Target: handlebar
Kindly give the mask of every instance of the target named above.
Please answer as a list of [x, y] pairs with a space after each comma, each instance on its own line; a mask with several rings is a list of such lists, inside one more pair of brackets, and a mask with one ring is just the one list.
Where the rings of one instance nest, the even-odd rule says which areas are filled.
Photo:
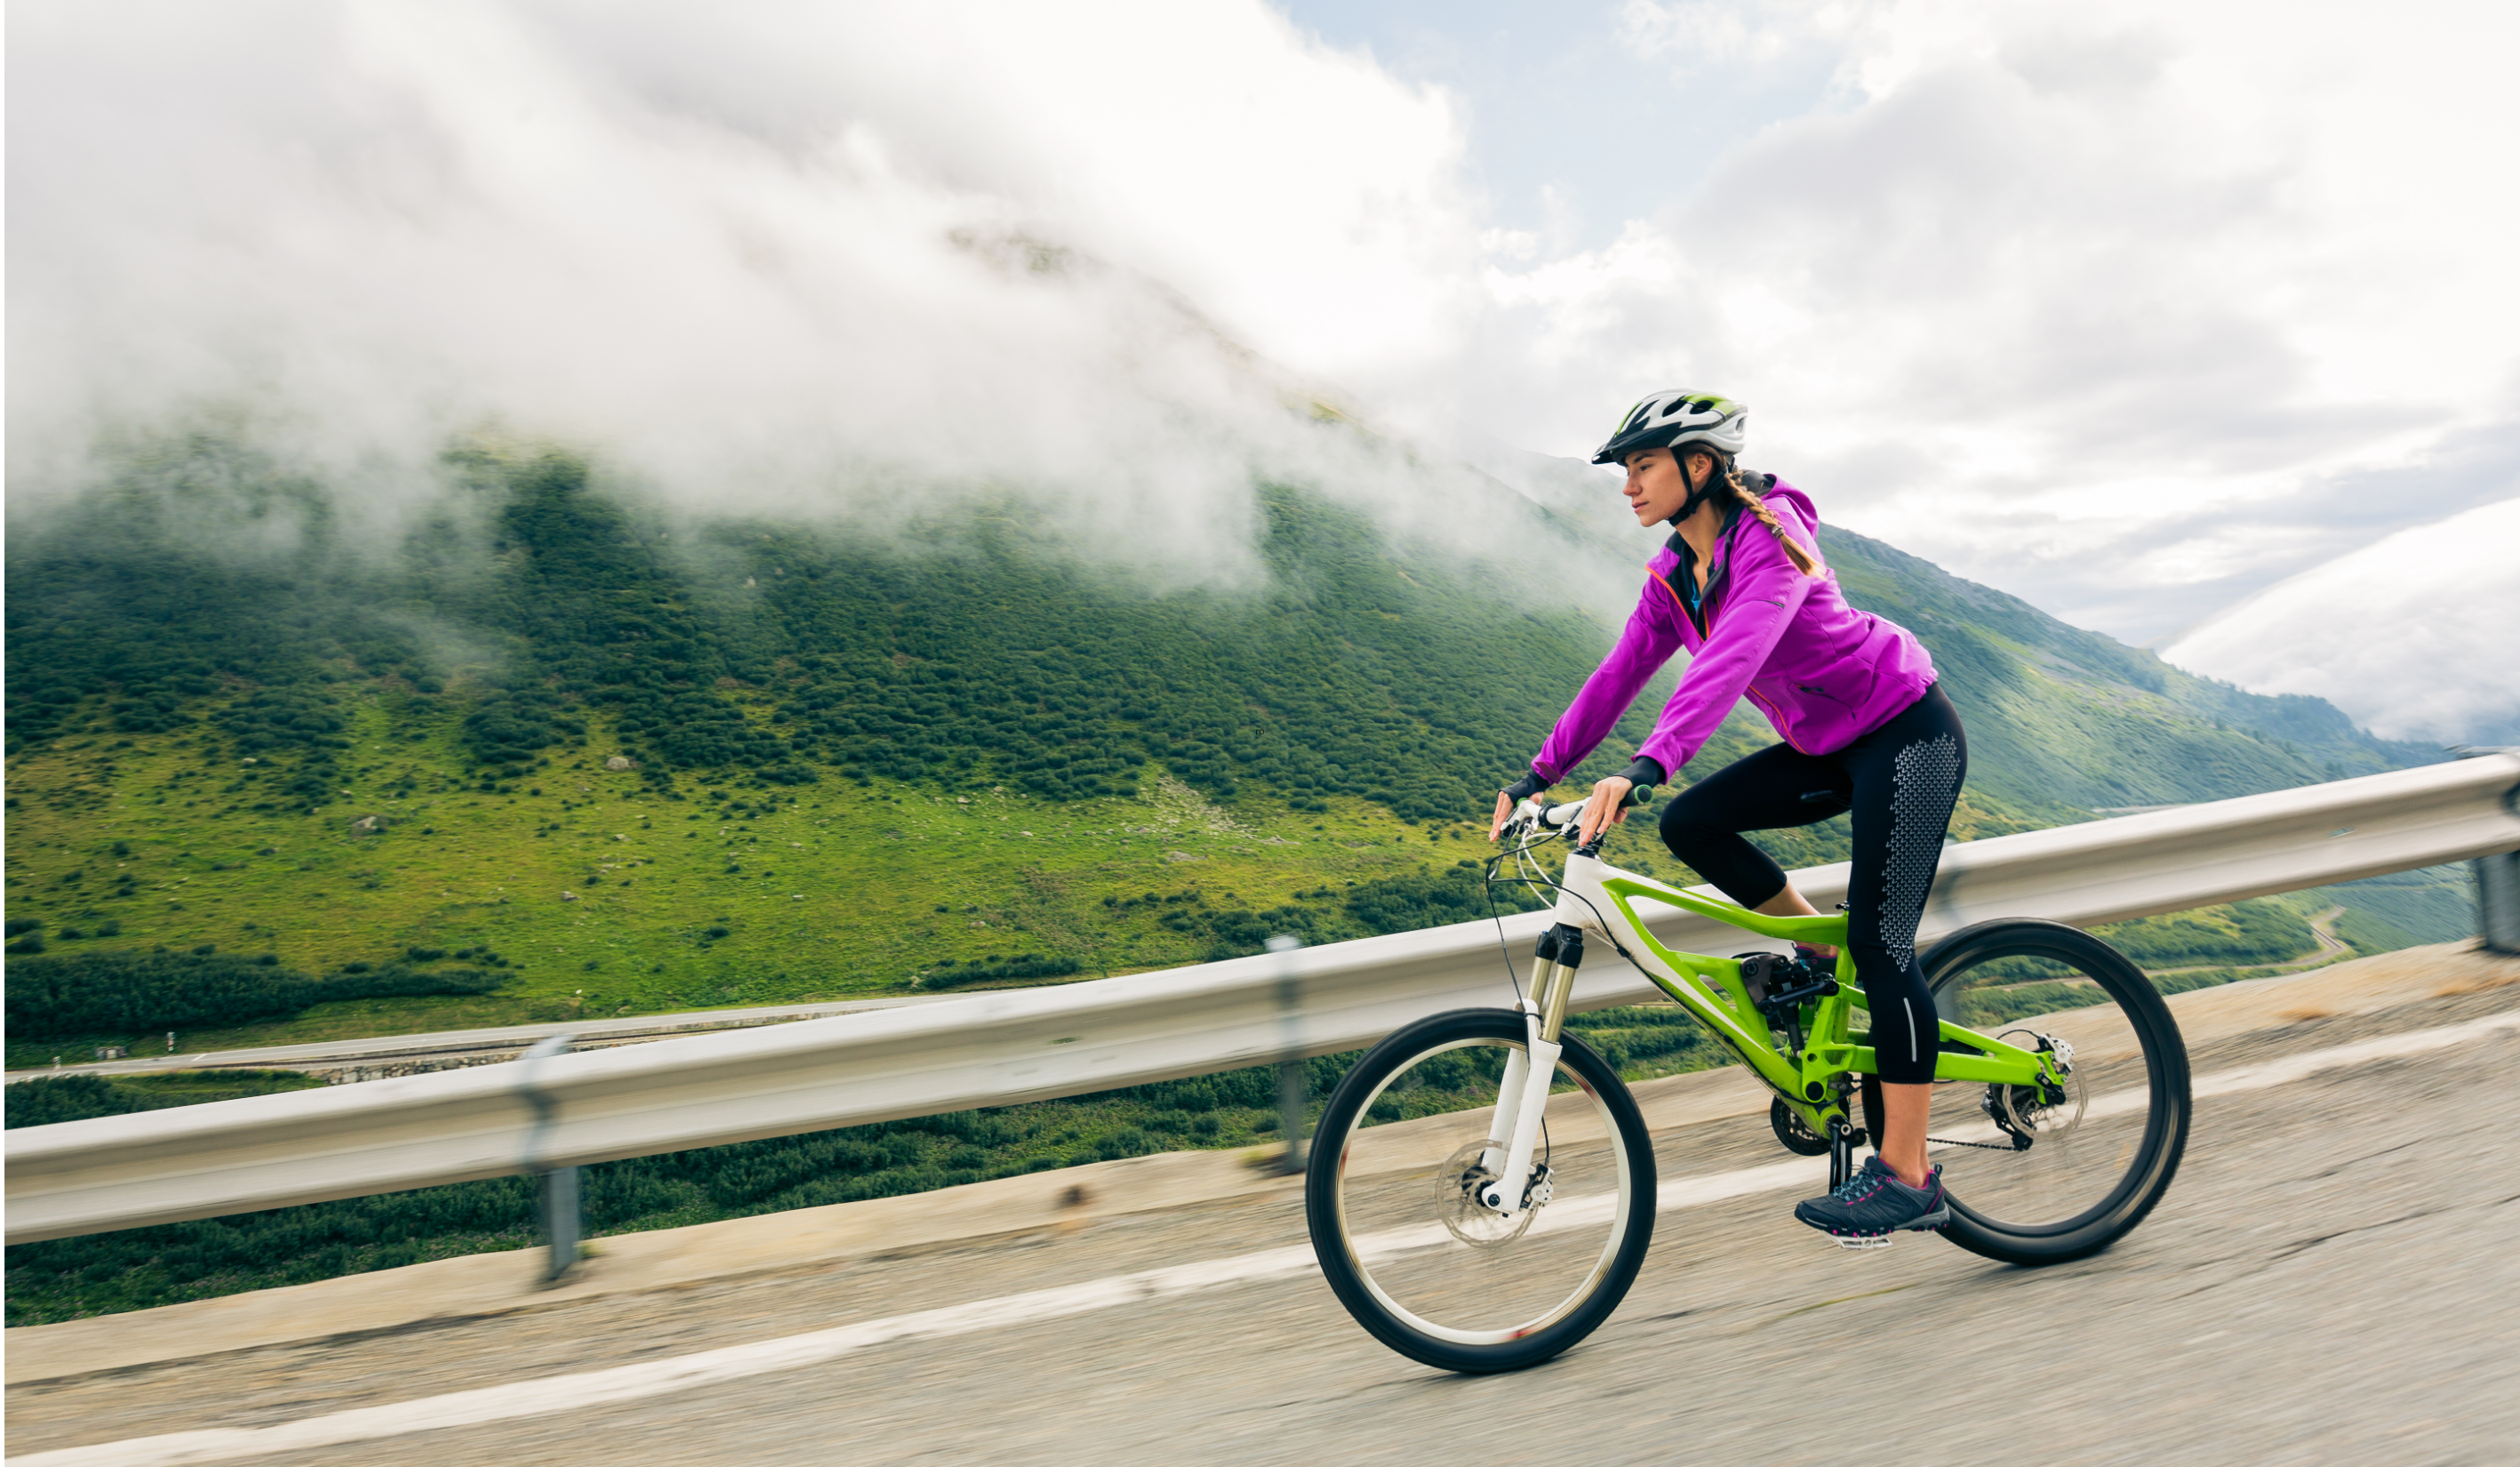
[[[1539, 817], [1542, 824], [1552, 828], [1561, 828], [1579, 818], [1587, 801], [1576, 802], [1543, 807]], [[1649, 786], [1633, 786], [1620, 802], [1620, 808], [1635, 808], [1649, 804], [1654, 797], [1654, 788]]]

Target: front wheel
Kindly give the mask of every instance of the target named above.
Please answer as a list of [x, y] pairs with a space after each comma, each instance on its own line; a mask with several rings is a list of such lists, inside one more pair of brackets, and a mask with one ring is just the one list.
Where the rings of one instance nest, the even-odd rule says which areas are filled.
[[1570, 1033], [1557, 1060], [1526, 1210], [1508, 1217], [1479, 1206], [1480, 1164], [1508, 1056], [1528, 1053], [1524, 1016], [1508, 1010], [1463, 1010], [1433, 1016], [1389, 1035], [1347, 1073], [1327, 1102], [1307, 1166], [1306, 1207], [1311, 1237], [1323, 1271], [1343, 1305], [1371, 1334], [1400, 1353], [1438, 1368], [1472, 1374], [1516, 1370], [1550, 1359], [1591, 1334], [1614, 1309], [1639, 1272], [1655, 1221], [1655, 1174], [1650, 1140], [1632, 1095], [1608, 1064]]
[[2168, 1189], [2182, 1155], [2191, 1104], [2187, 1054], [2174, 1018], [2143, 973], [2103, 940], [2064, 924], [2027, 919], [1985, 923], [1955, 933], [1920, 960], [1941, 1018], [2023, 1047], [2064, 1053], [2062, 1083], [2044, 1088], [1941, 1080], [1934, 1085], [1928, 1134], [1955, 1212], [1945, 1236], [1969, 1251], [2014, 1264], [2039, 1265], [2077, 1260], [2104, 1249], [2138, 1223]]

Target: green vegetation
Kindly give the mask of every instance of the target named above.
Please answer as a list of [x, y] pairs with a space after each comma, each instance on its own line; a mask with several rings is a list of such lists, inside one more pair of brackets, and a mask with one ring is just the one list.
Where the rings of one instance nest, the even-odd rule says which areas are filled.
[[[184, 1049], [477, 1023], [894, 991], [952, 967], [967, 984], [1130, 971], [1194, 961], [1246, 935], [1165, 924], [1145, 898], [1198, 894], [1213, 913], [1307, 907], [1295, 891], [1369, 886], [1465, 854], [1486, 797], [1598, 654], [1598, 632], [1578, 616], [1499, 607], [1463, 573], [1405, 560], [1356, 517], [1291, 491], [1266, 494], [1274, 589], [1155, 595], [1073, 563], [1004, 516], [902, 544], [794, 527], [683, 526], [596, 493], [566, 460], [465, 461], [468, 501], [386, 557], [351, 556], [308, 490], [268, 484], [200, 444], [11, 542], [11, 913], [46, 927], [13, 936], [22, 953], [217, 946], [308, 973], [388, 963], [410, 947], [511, 953], [498, 995], [316, 1004], [292, 1024], [203, 1021]], [[299, 531], [287, 555], [206, 554], [212, 527], [289, 518]], [[52, 1051], [27, 1035], [10, 1062], [43, 1064]]]
[[283, 1071], [221, 1071], [154, 1076], [68, 1075], [40, 1077], [6, 1086], [0, 1093], [5, 1099], [6, 1127], [15, 1128], [310, 1088], [322, 1088], [324, 1082], [304, 1075]]
[[[186, 1048], [1128, 972], [1251, 949], [1277, 930], [1322, 940], [1478, 916], [1486, 907], [1456, 863], [1482, 850], [1484, 806], [1598, 657], [1605, 632], [1575, 611], [1502, 603], [1480, 570], [1409, 549], [1314, 494], [1259, 490], [1261, 582], [1241, 591], [1152, 591], [1078, 561], [1008, 506], [946, 526], [849, 527], [679, 520], [600, 487], [575, 459], [469, 450], [450, 459], [457, 494], [386, 552], [350, 546], [327, 496], [211, 441], [172, 444], [83, 503], [9, 537], [10, 918], [11, 957], [214, 947], [308, 974], [385, 968], [411, 949], [510, 953], [495, 993], [380, 988], [296, 1009], [297, 1018], [163, 1020]], [[2088, 816], [2075, 802], [2149, 802], [2275, 787], [2414, 756], [2280, 703], [2218, 690], [1858, 536], [1829, 538], [1850, 593], [1918, 626], [1970, 717], [1976, 773], [1955, 826], [1963, 839]], [[1843, 855], [1843, 821], [1762, 838], [1789, 867]], [[1685, 880], [1641, 823], [1616, 837], [1614, 859]], [[1736, 714], [1696, 766], [1713, 769], [1769, 738]], [[1479, 512], [1595, 553], [1558, 520], [1500, 502]], [[1647, 727], [1666, 676], [1578, 780], [1607, 768]], [[42, 1064], [67, 1041], [130, 1036], [13, 1034], [11, 1064]]]
[[1077, 973], [1079, 966], [1074, 959], [1045, 957], [1028, 953], [1002, 959], [992, 957], [962, 964], [951, 958], [943, 960], [937, 968], [918, 976], [914, 981], [915, 986], [929, 990], [987, 983], [1067, 977]]
[[2411, 945], [2449, 941], [2474, 937], [2478, 930], [2474, 874], [2462, 863], [2384, 875], [2284, 898], [2317, 910], [2333, 903], [2347, 909], [2335, 928], [2340, 938], [2362, 954], [2391, 951]]
[[2116, 924], [2094, 931], [2147, 971], [2203, 966], [2283, 963], [2311, 954], [2318, 945], [2304, 915], [2288, 902], [2262, 898]]
[[1196, 888], [1161, 896], [1151, 892], [1137, 897], [1105, 897], [1105, 908], [1118, 914], [1140, 906], [1160, 910], [1156, 925], [1199, 942], [1201, 959], [1210, 961], [1261, 951], [1270, 936], [1290, 934], [1312, 945], [1478, 920], [1505, 913], [1537, 909], [1543, 903], [1522, 887], [1503, 884], [1490, 888], [1483, 879], [1484, 861], [1465, 857], [1439, 873], [1422, 864], [1412, 874], [1295, 893], [1293, 902], [1262, 911], [1213, 905]]
[[68, 1036], [137, 1033], [200, 1026], [220, 1027], [300, 1011], [320, 1002], [387, 997], [489, 992], [503, 981], [497, 973], [428, 967], [406, 962], [349, 964], [338, 972], [317, 979], [280, 967], [270, 953], [252, 958], [217, 953], [206, 945], [188, 953], [110, 951], [20, 959], [9, 966], [6, 1000], [9, 1031], [16, 1037], [52, 1041]]
[[2381, 771], [2441, 758], [2431, 748], [2386, 742], [2363, 732], [2324, 700], [2292, 695], [2264, 697], [2186, 673], [2144, 652], [2058, 621], [2014, 597], [1963, 580], [1878, 541], [1824, 526], [1822, 543], [1851, 601], [1910, 627], [1925, 642], [1968, 727], [1971, 788], [2034, 808], [2061, 803], [2087, 810], [2214, 800]]

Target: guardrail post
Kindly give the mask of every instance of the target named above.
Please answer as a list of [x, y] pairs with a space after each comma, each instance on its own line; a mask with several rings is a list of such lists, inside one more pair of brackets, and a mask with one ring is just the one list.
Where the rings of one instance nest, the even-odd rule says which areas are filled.
[[546, 1284], [557, 1283], [578, 1262], [582, 1231], [578, 1169], [573, 1167], [549, 1168], [543, 1164], [550, 1133], [557, 1118], [558, 1104], [537, 1082], [541, 1061], [568, 1050], [575, 1036], [562, 1033], [538, 1041], [520, 1057], [518, 1089], [535, 1113], [535, 1123], [527, 1137], [522, 1160], [525, 1171], [536, 1178], [541, 1228], [548, 1252], [543, 1279]]
[[1300, 986], [1292, 954], [1304, 945], [1300, 937], [1281, 935], [1266, 940], [1266, 950], [1278, 956], [1280, 973], [1276, 984], [1282, 1019], [1282, 1050], [1279, 1068], [1281, 1127], [1286, 1146], [1278, 1166], [1281, 1174], [1295, 1174], [1304, 1169], [1304, 1133], [1308, 1104], [1308, 1068], [1300, 1043]]
[[2475, 873], [2478, 898], [2480, 935], [2488, 951], [2520, 955], [2520, 850], [2475, 858], [2471, 863]]
[[[2479, 936], [2486, 950], [2520, 955], [2520, 851], [2506, 851], [2473, 858], [2470, 863], [2477, 882]], [[2462, 759], [2502, 755], [2520, 755], [2520, 747], [2488, 747], [2457, 745], [2449, 751]], [[2504, 791], [2501, 802], [2506, 809], [2520, 815], [2520, 786]]]

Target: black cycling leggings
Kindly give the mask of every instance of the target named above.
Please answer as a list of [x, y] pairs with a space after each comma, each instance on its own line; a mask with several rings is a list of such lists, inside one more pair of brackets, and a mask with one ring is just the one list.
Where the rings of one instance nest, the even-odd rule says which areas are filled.
[[1829, 755], [1807, 755], [1780, 744], [1751, 755], [1679, 793], [1662, 815], [1660, 831], [1670, 850], [1733, 899], [1753, 908], [1775, 897], [1787, 884], [1783, 871], [1739, 832], [1808, 825], [1852, 810], [1853, 856], [1848, 897], [1849, 948], [1867, 996], [1880, 1079], [1892, 1083], [1927, 1083], [1933, 1077], [1939, 1032], [1935, 1010], [1914, 953], [1914, 939], [1966, 765], [1966, 737], [1957, 711], [1937, 684], [1883, 726]]

